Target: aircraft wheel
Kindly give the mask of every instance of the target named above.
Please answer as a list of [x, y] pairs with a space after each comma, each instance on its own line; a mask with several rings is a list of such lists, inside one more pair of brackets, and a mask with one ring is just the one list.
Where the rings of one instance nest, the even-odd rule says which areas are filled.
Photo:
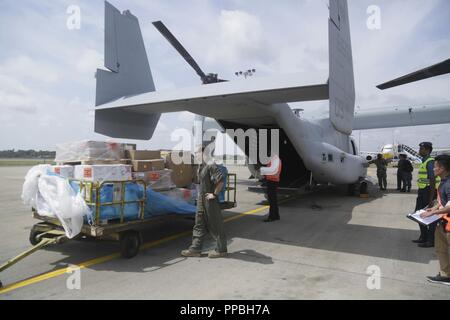
[[347, 192], [348, 196], [354, 196], [355, 192], [355, 186], [356, 188], [355, 184], [349, 184], [348, 187]]
[[359, 190], [360, 194], [368, 194], [368, 184], [366, 182], [362, 182], [360, 185]]

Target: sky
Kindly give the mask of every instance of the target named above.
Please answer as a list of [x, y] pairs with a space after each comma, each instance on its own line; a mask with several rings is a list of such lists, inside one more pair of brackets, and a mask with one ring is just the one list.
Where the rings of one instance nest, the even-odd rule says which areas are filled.
[[[95, 69], [103, 67], [104, 21], [104, 3], [99, 0], [20, 0], [0, 0], [0, 149], [30, 149], [55, 150], [55, 144], [86, 139], [105, 140], [110, 138], [94, 133]], [[206, 73], [218, 73], [221, 78], [232, 80], [238, 70], [256, 69], [255, 77], [261, 77], [299, 72], [320, 75], [326, 82], [328, 75], [328, 43], [327, 26], [328, 12], [326, 0], [170, 0], [111, 0], [112, 4], [121, 10], [129, 9], [139, 20], [157, 91], [200, 85], [198, 76], [158, 32], [150, 22], [161, 19], [183, 44]], [[349, 5], [356, 91], [356, 106], [360, 111], [375, 108], [441, 103], [450, 101], [450, 74], [384, 91], [378, 90], [375, 85], [449, 58], [450, 50], [450, 0], [348, 0]], [[357, 131], [353, 134], [362, 150], [372, 151], [395, 141], [415, 147], [421, 141], [431, 141], [438, 147], [450, 147], [450, 125], [442, 125]], [[172, 148], [177, 142], [170, 140], [170, 134], [176, 127], [191, 130], [194, 116], [186, 112], [163, 114], [151, 141], [118, 140], [135, 143], [142, 149]], [[297, 103], [290, 106], [305, 109], [304, 117], [318, 118], [328, 114], [328, 101], [310, 103]], [[380, 29], [367, 28], [367, 21], [371, 16], [367, 9], [374, 5], [380, 9]], [[73, 16], [73, 7], [80, 11], [80, 28], [68, 28], [68, 22]]]

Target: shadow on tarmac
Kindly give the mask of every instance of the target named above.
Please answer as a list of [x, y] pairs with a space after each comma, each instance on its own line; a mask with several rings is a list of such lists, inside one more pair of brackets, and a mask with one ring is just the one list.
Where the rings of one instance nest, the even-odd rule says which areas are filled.
[[[386, 227], [349, 224], [354, 209], [385, 196], [372, 185], [369, 199], [364, 199], [346, 196], [346, 188], [332, 187], [317, 190], [280, 204], [281, 220], [271, 223], [262, 223], [263, 216], [250, 215], [225, 224], [226, 233], [230, 243], [236, 238], [330, 251], [426, 264], [435, 258], [434, 249], [422, 249], [410, 242], [418, 236], [418, 231]], [[149, 272], [172, 266], [185, 260], [179, 253], [190, 245], [190, 236], [185, 236], [144, 251], [131, 260], [120, 259], [111, 264], [107, 262], [91, 266], [92, 270], [107, 270], [117, 272]], [[45, 250], [58, 252], [65, 257], [53, 263], [54, 269], [118, 252], [119, 246], [115, 243], [95, 241], [72, 241], [62, 245], [49, 247]], [[180, 217], [159, 221], [143, 231], [144, 243], [151, 242], [178, 233], [192, 230], [193, 221]], [[272, 258], [247, 248], [230, 252], [227, 259], [235, 259], [250, 263], [273, 264]], [[229, 217], [242, 214], [240, 212], [226, 211], [225, 216]], [[213, 248], [211, 239], [205, 241], [205, 250]], [[404, 215], [405, 211], [398, 214]]]

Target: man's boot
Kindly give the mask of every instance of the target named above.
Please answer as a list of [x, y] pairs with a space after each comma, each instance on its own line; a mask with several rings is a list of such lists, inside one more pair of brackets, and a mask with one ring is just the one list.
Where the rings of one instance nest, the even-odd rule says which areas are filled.
[[181, 253], [182, 256], [187, 257], [201, 257], [201, 252], [199, 251], [195, 251], [193, 250], [189, 249], [187, 250], [183, 250]]
[[226, 252], [219, 252], [214, 250], [214, 251], [209, 252], [208, 257], [209, 258], [222, 258], [227, 256], [229, 254]]

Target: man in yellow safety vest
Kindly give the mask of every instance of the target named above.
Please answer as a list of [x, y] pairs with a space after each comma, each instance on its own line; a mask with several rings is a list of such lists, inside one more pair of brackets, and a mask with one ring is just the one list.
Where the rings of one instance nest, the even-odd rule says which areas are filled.
[[[440, 178], [434, 176], [434, 158], [431, 157], [431, 153], [433, 149], [432, 143], [428, 142], [423, 142], [418, 146], [420, 147], [419, 152], [422, 158], [422, 162], [419, 169], [417, 184], [418, 186], [418, 193], [415, 211], [434, 207], [434, 201], [436, 194], [436, 189], [440, 182]], [[420, 231], [420, 238], [412, 242], [417, 243], [419, 247], [426, 248], [434, 247], [434, 237], [436, 224], [432, 224], [428, 226], [420, 225], [419, 223]]]

